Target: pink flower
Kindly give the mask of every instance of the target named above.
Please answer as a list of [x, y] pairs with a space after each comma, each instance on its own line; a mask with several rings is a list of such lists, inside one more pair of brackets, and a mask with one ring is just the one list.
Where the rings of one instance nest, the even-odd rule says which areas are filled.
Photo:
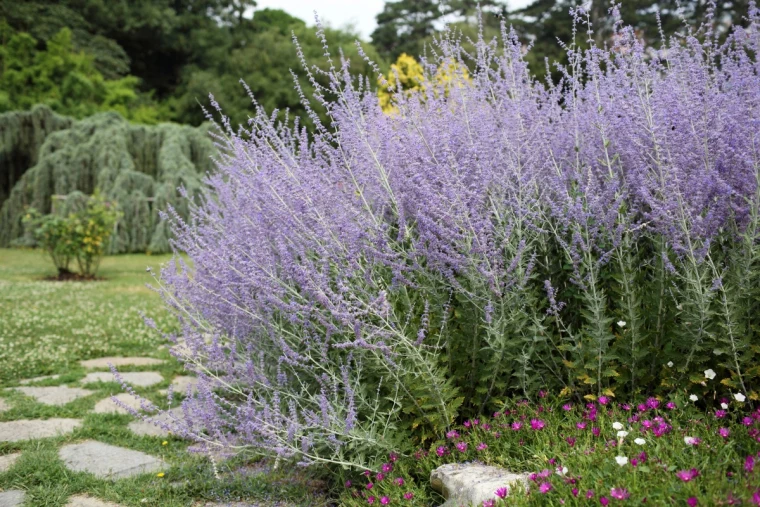
[[667, 403], [666, 406], [669, 410], [673, 410], [677, 408], [677, 405], [673, 402], [671, 401]]
[[752, 473], [754, 469], [755, 463], [754, 457], [750, 455], [746, 458], [744, 466], [745, 471], [749, 473]]
[[399, 477], [393, 481], [399, 486], [403, 486], [405, 482], [403, 478]]
[[439, 457], [443, 457], [446, 453], [447, 455], [447, 451], [446, 447], [442, 446], [440, 446], [436, 449], [436, 453]]
[[690, 470], [683, 470], [676, 473], [676, 476], [680, 479], [685, 482], [689, 482], [699, 476], [699, 472], [695, 467]]
[[380, 502], [382, 505], [388, 505], [390, 502], [390, 498], [386, 496], [382, 496]]
[[606, 396], [600, 396], [598, 399], [599, 404], [603, 405], [607, 405], [609, 402], [609, 398]]
[[522, 423], [516, 421], [511, 424], [511, 429], [515, 431], [517, 431], [521, 429], [522, 425]]
[[750, 426], [754, 423], [753, 422], [752, 418], [748, 417], [744, 417], [742, 420], [742, 424], [746, 426]]
[[576, 438], [572, 437], [567, 437], [566, 440], [568, 444], [573, 448], [576, 442]]
[[544, 428], [545, 426], [545, 422], [539, 419], [531, 419], [530, 424], [532, 429], [536, 431], [538, 431]]
[[573, 488], [571, 492], [572, 492], [573, 496], [576, 497], [578, 496], [579, 492], [578, 488]]
[[634, 467], [636, 467], [639, 463], [638, 459], [636, 458], [632, 458], [630, 461], [631, 465]]
[[505, 487], [500, 487], [493, 493], [498, 497], [504, 499], [507, 495], [509, 490]]
[[718, 434], [723, 438], [728, 438], [730, 434], [730, 432], [729, 428], [721, 428], [718, 430]]
[[620, 500], [625, 500], [629, 498], [630, 497], [630, 493], [624, 488], [612, 488], [610, 493], [611, 497]]
[[552, 483], [545, 482], [541, 483], [539, 487], [539, 491], [543, 494], [545, 494], [552, 490], [553, 488], [551, 484]]
[[470, 428], [472, 424], [470, 424], [472, 423], [468, 420], [463, 423], [464, 427], [469, 428]]
[[606, 506], [609, 504], [609, 499], [604, 496], [602, 496], [599, 501], [601, 505]]
[[371, 490], [373, 488], [374, 484], [370, 482], [368, 484], [367, 482], [366, 488], [367, 490]]
[[484, 501], [483, 502], [483, 507], [494, 507], [495, 505], [495, 501], [493, 500], [486, 500]]
[[389, 458], [391, 462], [396, 462], [398, 459], [398, 454], [394, 452], [392, 452], [389, 454]]
[[593, 497], [594, 495], [594, 491], [592, 490], [588, 490], [586, 494], [586, 498], [589, 499]]
[[592, 430], [593, 435], [596, 437], [598, 437], [600, 434], [600, 428], [596, 427], [593, 427]]
[[446, 433], [446, 437], [449, 439], [454, 439], [459, 438], [460, 435], [459, 434], [456, 430], [452, 430]]
[[457, 450], [461, 452], [466, 452], [468, 447], [468, 444], [465, 442], [461, 441], [456, 444], [456, 446]]
[[655, 398], [651, 397], [646, 401], [646, 403], [647, 407], [653, 410], [657, 409], [660, 405], [660, 401]]
[[475, 448], [479, 451], [483, 451], [483, 450], [487, 449], [488, 445], [482, 442]]
[[539, 398], [545, 398], [547, 394], [547, 391], [543, 390], [539, 390], [538, 394]]
[[693, 507], [697, 506], [698, 502], [696, 497], [691, 497], [687, 499], [687, 504], [689, 507]]
[[759, 490], [755, 492], [752, 497], [752, 502], [756, 505], [760, 506], [760, 490]]
[[382, 473], [377, 473], [376, 476], [376, 480], [378, 481], [382, 481], [384, 479], [385, 475]]
[[373, 496], [369, 496], [367, 499], [367, 503], [370, 504], [374, 504], [375, 500], [375, 497]]
[[414, 495], [413, 492], [405, 492], [403, 496], [405, 500], [410, 500], [412, 499]]
[[564, 411], [568, 411], [572, 410], [573, 406], [573, 404], [571, 403], [566, 403], [568, 404], [564, 404], [562, 407]]
[[382, 472], [387, 473], [391, 472], [393, 467], [392, 464], [388, 463], [384, 463], [381, 468], [382, 470]]
[[577, 428], [581, 430], [585, 429], [587, 425], [587, 423], [585, 422], [578, 422], [576, 425]]
[[727, 415], [727, 411], [723, 410], [716, 410], [715, 413], [715, 417], [721, 419], [719, 418], [723, 418]]
[[345, 483], [345, 487], [348, 488], [350, 488], [352, 485], [351, 481], [349, 480], [348, 479]]

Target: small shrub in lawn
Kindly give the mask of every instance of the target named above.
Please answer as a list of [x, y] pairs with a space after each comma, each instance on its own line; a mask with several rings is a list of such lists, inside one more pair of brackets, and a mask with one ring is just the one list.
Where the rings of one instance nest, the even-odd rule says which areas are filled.
[[[181, 360], [200, 377], [199, 396], [184, 402], [191, 423], [183, 432], [205, 444], [345, 467], [371, 468], [392, 451], [437, 439], [456, 422], [500, 410], [514, 396], [533, 398], [540, 389], [550, 389], [577, 400], [667, 394], [687, 387], [702, 397], [708, 389], [703, 372], [709, 369], [724, 388], [752, 400], [760, 399], [760, 297], [760, 74], [756, 57], [760, 50], [760, 11], [752, 6], [746, 25], [717, 40], [710, 23], [656, 47], [647, 47], [612, 13], [617, 33], [609, 49], [568, 42], [568, 64], [559, 83], [539, 83], [530, 76], [520, 41], [504, 27], [501, 41], [479, 41], [468, 55], [451, 32], [441, 38], [431, 59], [421, 61], [424, 85], [415, 90], [396, 89], [382, 111], [370, 79], [353, 79], [346, 62], [330, 61], [331, 85], [311, 97], [329, 110], [330, 124], [317, 124], [313, 137], [299, 124], [279, 124], [261, 110], [240, 130], [222, 121], [216, 134], [221, 153], [203, 198], [196, 202], [188, 222], [170, 209], [175, 251], [187, 253], [166, 267], [158, 280], [166, 303], [181, 321]], [[381, 78], [383, 93], [394, 84]]]
[[404, 456], [393, 452], [377, 470], [346, 476], [340, 503], [347, 506], [386, 505], [439, 505], [443, 500], [430, 487], [430, 471], [446, 463], [476, 462], [503, 467], [514, 472], [530, 472], [528, 487], [496, 488], [492, 499], [482, 505], [575, 505], [632, 503], [658, 505], [735, 505], [743, 502], [760, 506], [760, 412], [727, 397], [719, 401], [727, 409], [707, 410], [683, 396], [676, 396], [669, 400], [650, 398], [637, 404], [620, 403], [604, 398], [597, 402], [577, 403], [546, 398], [533, 402], [524, 399], [491, 416], [468, 420], [425, 448]]

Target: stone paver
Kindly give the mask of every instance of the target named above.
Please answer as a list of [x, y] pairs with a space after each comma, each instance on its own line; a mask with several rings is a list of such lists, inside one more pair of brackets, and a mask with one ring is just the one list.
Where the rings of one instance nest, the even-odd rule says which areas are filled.
[[[163, 377], [158, 372], [120, 372], [120, 377], [127, 383], [135, 386], [146, 387], [154, 385], [163, 381]], [[100, 382], [119, 382], [111, 372], [96, 372], [87, 374], [85, 378], [80, 381], [84, 384], [88, 384]]]
[[19, 451], [18, 453], [9, 454], [5, 455], [0, 455], [0, 473], [5, 472], [10, 469], [21, 455]]
[[527, 482], [529, 474], [516, 474], [502, 468], [473, 463], [463, 464], [454, 463], [441, 466], [431, 472], [431, 487], [442, 494], [448, 500], [443, 506], [476, 505], [482, 505], [485, 500], [494, 499], [494, 491], [501, 487], [509, 487], [520, 482]]
[[78, 419], [70, 419], [54, 418], [45, 420], [19, 420], [7, 422], [0, 422], [0, 442], [13, 442], [32, 439], [47, 438], [69, 433], [80, 426], [82, 421]]
[[39, 402], [44, 404], [57, 406], [64, 405], [76, 399], [92, 394], [93, 391], [80, 388], [74, 388], [66, 386], [54, 386], [50, 387], [21, 387], [11, 388], [35, 399]]
[[166, 361], [153, 358], [145, 357], [104, 357], [88, 360], [80, 361], [80, 365], [86, 368], [108, 368], [109, 364], [116, 367], [125, 366], [141, 366], [162, 364]]
[[63, 446], [59, 450], [59, 455], [66, 467], [73, 471], [91, 473], [99, 478], [125, 478], [144, 473], [153, 473], [166, 468], [166, 464], [160, 459], [144, 453], [95, 441], [87, 441], [82, 443]]
[[[95, 406], [93, 410], [94, 413], [130, 414], [130, 412], [124, 408], [116, 404], [112, 398], [109, 397], [98, 402]], [[114, 396], [117, 399], [122, 403], [136, 410], [140, 410], [140, 401], [128, 393], [120, 393]]]
[[13, 465], [21, 456], [21, 452], [15, 452], [12, 454], [6, 454], [0, 457], [0, 474], [9, 470], [10, 470]]
[[0, 492], [0, 507], [13, 507], [20, 506], [24, 503], [25, 492], [21, 490], [9, 490], [4, 492]]
[[[191, 390], [191, 394], [195, 394], [197, 391], [198, 378], [190, 376], [176, 376], [172, 381], [171, 385], [174, 394], [187, 395], [188, 388], [192, 389]], [[167, 394], [168, 390], [164, 389], [159, 391], [160, 394]]]
[[51, 379], [55, 380], [60, 378], [60, 374], [53, 374], [55, 375], [50, 375], [37, 377], [33, 378], [20, 380], [18, 383], [21, 385], [27, 385], [29, 384]]
[[2, 398], [0, 398], [0, 413], [10, 409], [11, 408], [9, 403], [7, 402]]
[[120, 505], [115, 503], [102, 500], [84, 495], [77, 495], [70, 497], [65, 507], [120, 507]]
[[[170, 433], [163, 428], [152, 423], [142, 420], [138, 420], [130, 423], [127, 427], [135, 434], [143, 436], [168, 436]], [[175, 417], [181, 420], [185, 417], [181, 407], [176, 407], [168, 411]], [[171, 417], [165, 413], [163, 413], [159, 416], [153, 416], [159, 420], [167, 422], [171, 421]]]

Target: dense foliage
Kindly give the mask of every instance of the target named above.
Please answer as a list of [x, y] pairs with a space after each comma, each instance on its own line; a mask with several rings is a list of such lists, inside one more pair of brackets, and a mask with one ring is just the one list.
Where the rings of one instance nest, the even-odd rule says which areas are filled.
[[[217, 135], [224, 152], [206, 193], [187, 222], [171, 211], [176, 250], [188, 253], [192, 267], [179, 258], [160, 275], [165, 299], [183, 324], [176, 355], [201, 377], [199, 397], [185, 402], [189, 415], [205, 433], [184, 428], [206, 445], [253, 449], [303, 461], [368, 466], [398, 446], [394, 439], [435, 439], [459, 418], [500, 410], [513, 395], [532, 397], [543, 387], [576, 399], [671, 392], [689, 385], [699, 394], [706, 369], [715, 370], [723, 396], [735, 392], [757, 401], [760, 384], [757, 289], [760, 285], [760, 146], [757, 141], [760, 114], [760, 74], [755, 56], [760, 48], [760, 12], [752, 7], [748, 28], [736, 27], [723, 43], [710, 24], [658, 48], [645, 46], [616, 18], [614, 45], [608, 49], [570, 45], [561, 82], [546, 87], [531, 77], [518, 39], [504, 27], [501, 44], [480, 40], [473, 55], [465, 55], [454, 39], [443, 38], [435, 60], [423, 62], [426, 83], [442, 68], [463, 69], [463, 60], [476, 66], [467, 80], [460, 69], [452, 86], [440, 82], [411, 95], [399, 89], [394, 97], [397, 114], [384, 115], [372, 87], [351, 77], [346, 64], [334, 66], [329, 89], [319, 88], [315, 98], [330, 112], [330, 125], [318, 125], [315, 136], [276, 123], [260, 109], [246, 134], [222, 128]], [[575, 23], [583, 23], [587, 15], [578, 9]]]
[[363, 476], [352, 474], [346, 482], [340, 504], [345, 506], [388, 505], [439, 505], [444, 500], [430, 488], [430, 472], [442, 464], [475, 461], [529, 474], [527, 485], [495, 487], [491, 499], [484, 502], [483, 507], [506, 505], [616, 505], [622, 503], [695, 506], [760, 504], [760, 412], [735, 399], [719, 399], [722, 407], [715, 410], [701, 400], [691, 401], [684, 391], [669, 400], [650, 398], [638, 404], [614, 403], [609, 400], [579, 405], [547, 397], [530, 404], [527, 400], [517, 401], [490, 417], [469, 420], [451, 430], [440, 440], [405, 457], [395, 452], [376, 470]]
[[90, 196], [97, 187], [107, 200], [116, 202], [123, 213], [106, 247], [106, 253], [141, 252], [165, 252], [169, 250], [169, 227], [158, 218], [159, 211], [172, 204], [181, 216], [188, 216], [188, 205], [182, 196], [197, 194], [204, 174], [212, 169], [213, 144], [206, 129], [170, 124], [151, 126], [132, 124], [115, 113], [102, 113], [77, 121], [58, 116], [45, 107], [39, 106], [29, 112], [16, 112], [0, 115], [0, 128], [3, 144], [0, 148], [0, 160], [18, 161], [18, 166], [8, 165], [9, 169], [28, 163], [32, 166], [17, 179], [0, 209], [0, 246], [6, 247], [12, 244], [35, 245], [34, 237], [25, 234], [23, 219], [30, 205], [44, 215], [52, 211], [54, 198], [61, 200], [60, 211], [74, 208], [81, 192]]
[[72, 260], [76, 260], [79, 276], [90, 279], [95, 276], [114, 228], [121, 215], [114, 203], [106, 202], [98, 192], [89, 197], [79, 192], [74, 192], [68, 200], [69, 209], [42, 215], [35, 208], [29, 208], [24, 218], [24, 224], [28, 228], [30, 236], [34, 238], [39, 248], [49, 255], [60, 276], [65, 276], [71, 273], [69, 268]]

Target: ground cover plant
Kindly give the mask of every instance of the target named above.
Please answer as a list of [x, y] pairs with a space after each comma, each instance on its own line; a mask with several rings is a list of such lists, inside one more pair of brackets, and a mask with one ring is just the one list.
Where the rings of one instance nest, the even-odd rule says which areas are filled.
[[[104, 258], [100, 270], [101, 280], [94, 282], [53, 282], [43, 280], [55, 274], [55, 269], [40, 251], [0, 249], [0, 423], [24, 419], [71, 418], [82, 419], [82, 426], [69, 435], [44, 439], [0, 443], [0, 457], [19, 452], [21, 456], [11, 468], [0, 472], [0, 491], [19, 489], [26, 491], [27, 505], [65, 506], [73, 494], [85, 494], [124, 505], [183, 506], [213, 502], [249, 501], [263, 506], [320, 505], [322, 488], [312, 485], [312, 478], [287, 469], [272, 470], [271, 464], [234, 461], [218, 462], [216, 470], [205, 457], [186, 451], [191, 443], [176, 437], [138, 436], [127, 428], [133, 418], [127, 415], [92, 413], [95, 404], [121, 391], [117, 381], [86, 385], [94, 393], [62, 406], [46, 405], [7, 388], [18, 387], [21, 379], [57, 374], [61, 377], [35, 381], [34, 386], [80, 386], [86, 370], [79, 364], [80, 360], [109, 356], [150, 356], [168, 361], [161, 365], [133, 367], [132, 371], [147, 370], [159, 372], [165, 381], [148, 388], [137, 388], [139, 394], [162, 408], [170, 407], [165, 396], [157, 391], [167, 388], [173, 376], [185, 374], [179, 364], [171, 359], [166, 346], [156, 346], [155, 333], [144, 325], [142, 314], [152, 317], [161, 329], [171, 330], [174, 325], [169, 314], [162, 309], [158, 296], [144, 285], [150, 280], [145, 271], [146, 266], [159, 266], [168, 260], [167, 256], [128, 255]], [[74, 473], [66, 468], [57, 454], [62, 445], [94, 440], [161, 457], [168, 466], [159, 472], [116, 481], [100, 479], [86, 473]], [[174, 395], [175, 406], [181, 399], [181, 392]]]
[[[527, 485], [495, 488], [492, 499], [484, 501], [484, 507], [503, 505], [615, 505], [626, 503], [660, 505], [760, 505], [760, 411], [751, 409], [745, 401], [723, 398], [717, 410], [698, 396], [680, 392], [666, 399], [649, 398], [638, 404], [619, 403], [608, 398], [586, 403], [568, 402], [543, 393], [536, 401], [517, 400], [502, 411], [482, 418], [468, 420], [451, 430], [440, 440], [407, 456], [391, 453], [377, 470], [363, 474], [354, 474], [346, 479], [341, 505], [351, 506], [380, 505], [438, 505], [444, 500], [430, 488], [430, 472], [442, 464], [474, 461], [530, 473]], [[715, 388], [713, 379], [706, 378], [706, 386]]]
[[[202, 447], [274, 455], [302, 463], [374, 469], [393, 451], [408, 455], [417, 444], [436, 440], [458, 422], [503, 410], [515, 396], [533, 399], [543, 389], [574, 401], [664, 396], [686, 389], [703, 399], [708, 394], [757, 402], [759, 385], [760, 145], [759, 12], [753, 3], [745, 27], [718, 35], [709, 12], [704, 24], [650, 48], [610, 10], [616, 33], [608, 48], [595, 46], [585, 10], [573, 10], [575, 40], [566, 43], [568, 65], [556, 67], [564, 77], [558, 82], [537, 82], [529, 74], [522, 45], [505, 25], [500, 39], [472, 41], [476, 52], [467, 54], [453, 32], [445, 35], [422, 63], [423, 75], [417, 92], [391, 89], [389, 115], [381, 110], [374, 85], [377, 76], [356, 80], [324, 43], [331, 83], [303, 101], [320, 103], [330, 114], [329, 125], [312, 116], [317, 133], [275, 122], [276, 114], [261, 110], [240, 129], [222, 118], [216, 137], [221, 153], [207, 190], [186, 221], [170, 209], [176, 251], [186, 252], [192, 267], [179, 257], [156, 278], [166, 302], [182, 329], [170, 338], [183, 346], [177, 357], [200, 378], [200, 396], [186, 401], [187, 421], [174, 421], [173, 430], [196, 439]], [[703, 384], [707, 370], [714, 372], [716, 386]], [[436, 80], [441, 69], [450, 69], [452, 79]], [[304, 65], [309, 78], [322, 71]], [[384, 88], [398, 79], [379, 79]]]

